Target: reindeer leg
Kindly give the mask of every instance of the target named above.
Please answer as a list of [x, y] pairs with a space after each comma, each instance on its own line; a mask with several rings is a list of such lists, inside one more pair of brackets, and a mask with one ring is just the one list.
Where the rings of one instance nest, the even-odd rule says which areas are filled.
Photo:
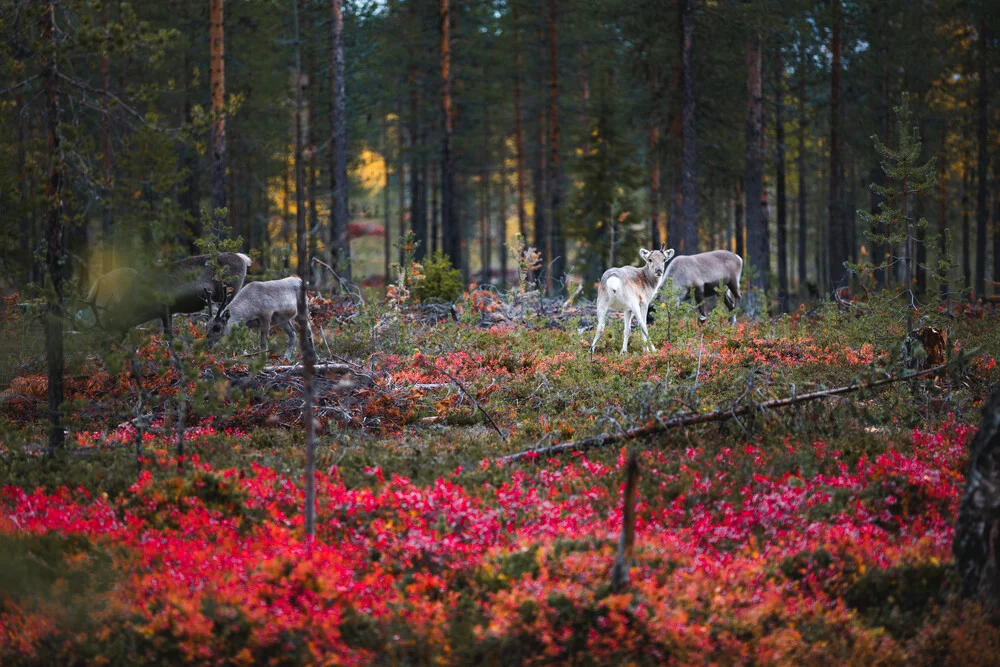
[[699, 286], [695, 288], [695, 298], [699, 315], [699, 321], [703, 322], [707, 320], [707, 317], [704, 300], [704, 286]]
[[296, 342], [296, 333], [295, 328], [292, 324], [290, 319], [280, 323], [281, 328], [285, 331], [288, 337], [288, 341], [286, 351], [284, 357], [286, 361], [290, 361], [295, 357], [293, 352]]
[[268, 336], [271, 323], [271, 316], [269, 312], [261, 315], [259, 319], [260, 333], [260, 350], [266, 353], [268, 349]]
[[[740, 292], [738, 281], [731, 281], [728, 283], [727, 304], [731, 312], [734, 311], [742, 297], [741, 290]], [[730, 318], [730, 324], [736, 324], [736, 314], [733, 312]]]
[[628, 351], [628, 342], [631, 331], [632, 312], [629, 308], [624, 311], [624, 326], [623, 345], [621, 351], [621, 355], [626, 355]]
[[646, 346], [649, 351], [655, 353], [656, 349], [650, 338], [648, 331], [647, 324], [648, 303], [641, 307], [637, 317], [638, 324], [641, 332], [645, 340]]
[[605, 327], [608, 308], [607, 304], [603, 304], [599, 302], [597, 309], [597, 323], [595, 335], [591, 346], [590, 347], [590, 355], [593, 356], [597, 343], [604, 331]]

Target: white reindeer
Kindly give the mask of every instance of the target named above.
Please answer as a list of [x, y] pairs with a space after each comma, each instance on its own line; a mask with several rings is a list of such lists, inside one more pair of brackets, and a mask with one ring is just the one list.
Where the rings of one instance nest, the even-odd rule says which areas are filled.
[[647, 347], [651, 351], [655, 351], [655, 347], [650, 340], [647, 327], [647, 312], [650, 304], [663, 283], [667, 264], [674, 255], [674, 249], [665, 250], [651, 250], [640, 248], [640, 255], [646, 265], [642, 268], [627, 266], [608, 269], [603, 275], [598, 289], [597, 310], [597, 328], [590, 352], [592, 356], [598, 341], [604, 330], [608, 311], [612, 309], [624, 312], [624, 336], [621, 354], [627, 354], [631, 327], [632, 313], [636, 314], [638, 323]]
[[[298, 315], [298, 298], [302, 283], [299, 277], [293, 276], [278, 280], [249, 283], [215, 314], [209, 325], [206, 340], [209, 347], [213, 346], [230, 332], [233, 325], [242, 321], [251, 327], [259, 327], [261, 351], [267, 350], [268, 335], [271, 325], [278, 325], [288, 334], [288, 343], [285, 354], [285, 359], [291, 359], [296, 340], [296, 332], [291, 320]], [[312, 337], [307, 314], [307, 334], [311, 341]]]

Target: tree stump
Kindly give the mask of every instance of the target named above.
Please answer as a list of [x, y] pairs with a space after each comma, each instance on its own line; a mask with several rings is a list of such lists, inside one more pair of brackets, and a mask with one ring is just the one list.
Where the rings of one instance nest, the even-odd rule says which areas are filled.
[[903, 359], [906, 367], [920, 370], [945, 364], [947, 352], [947, 335], [946, 331], [930, 327], [924, 327], [913, 332], [903, 341]]

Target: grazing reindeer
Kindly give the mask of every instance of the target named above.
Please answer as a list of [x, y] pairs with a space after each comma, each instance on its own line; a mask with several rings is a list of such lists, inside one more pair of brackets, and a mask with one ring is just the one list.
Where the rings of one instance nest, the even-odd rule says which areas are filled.
[[665, 250], [651, 250], [640, 248], [640, 255], [646, 264], [642, 269], [629, 266], [608, 269], [603, 275], [598, 289], [597, 312], [597, 329], [590, 350], [592, 356], [598, 341], [604, 330], [607, 314], [610, 309], [624, 311], [624, 337], [621, 353], [626, 354], [628, 350], [628, 340], [630, 336], [632, 313], [637, 315], [638, 324], [649, 350], [655, 352], [655, 347], [650, 341], [647, 326], [647, 311], [652, 300], [663, 283], [668, 263], [674, 255], [674, 249]]
[[[701, 322], [707, 319], [704, 300], [706, 290], [713, 290], [720, 282], [727, 288], [724, 297], [727, 308], [732, 312], [736, 307], [736, 302], [743, 298], [739, 287], [743, 265], [743, 260], [736, 254], [722, 249], [688, 256], [678, 256], [670, 264], [665, 274], [665, 279], [673, 280], [675, 286], [681, 289], [681, 299], [687, 298], [692, 287], [698, 308]], [[735, 323], [735, 314], [731, 314], [730, 321]]]
[[[288, 336], [285, 358], [291, 359], [296, 340], [296, 332], [291, 320], [298, 315], [298, 296], [302, 285], [301, 278], [294, 276], [278, 280], [249, 283], [214, 315], [209, 325], [206, 339], [209, 346], [213, 346], [230, 332], [233, 325], [242, 321], [251, 327], [259, 327], [260, 335], [260, 349], [266, 352], [269, 330], [272, 324], [280, 326]], [[307, 313], [307, 334], [312, 341], [312, 335]]]
[[[214, 258], [222, 270], [223, 279], [217, 279], [211, 255], [199, 255], [175, 261], [161, 271], [155, 270], [142, 273], [131, 268], [116, 269], [98, 278], [91, 287], [86, 300], [96, 324], [123, 336], [131, 327], [153, 319], [160, 319], [167, 333], [171, 330], [171, 316], [176, 313], [184, 314], [198, 312], [212, 301], [222, 302], [228, 291], [239, 292], [245, 280], [247, 268], [253, 261], [245, 254], [224, 252]], [[77, 314], [77, 320], [90, 319], [84, 310]]]

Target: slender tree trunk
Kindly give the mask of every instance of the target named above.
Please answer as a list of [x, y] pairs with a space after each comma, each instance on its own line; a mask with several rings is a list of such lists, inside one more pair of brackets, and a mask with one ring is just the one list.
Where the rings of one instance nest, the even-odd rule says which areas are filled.
[[982, 15], [979, 26], [978, 55], [978, 67], [977, 134], [978, 155], [977, 166], [977, 201], [976, 222], [978, 243], [976, 249], [975, 293], [977, 297], [985, 299], [986, 295], [985, 280], [986, 268], [987, 226], [989, 216], [988, 191], [988, 153], [990, 146], [988, 142], [989, 102], [989, 91], [988, 87], [989, 65], [986, 51], [990, 40], [987, 19]]
[[[101, 268], [106, 272], [113, 268], [114, 262], [111, 256], [111, 245], [113, 218], [110, 199], [112, 191], [111, 140], [110, 114], [106, 112], [101, 115], [102, 179], [102, 242], [104, 246], [104, 256]], [[110, 47], [110, 34], [109, 30], [110, 16], [110, 0], [102, 0], [101, 5], [104, 42], [99, 64], [101, 87], [106, 100], [110, 90], [110, 75], [107, 49]]]
[[744, 202], [743, 181], [743, 177], [739, 175], [736, 179], [736, 186], [734, 219], [735, 253], [743, 259], [746, 260], [745, 237]]
[[209, 0], [210, 26], [210, 75], [211, 105], [212, 113], [217, 117], [211, 128], [212, 169], [211, 173], [213, 210], [226, 207], [226, 151], [224, 110], [225, 100], [224, 31], [224, 0]]
[[[415, 261], [422, 261], [427, 252], [427, 232], [426, 217], [423, 213], [421, 204], [422, 198], [421, 194], [426, 185], [421, 180], [422, 172], [420, 163], [422, 150], [420, 143], [420, 120], [419, 115], [417, 69], [414, 50], [411, 45], [408, 56], [409, 62], [408, 84], [409, 88], [409, 134], [411, 150], [410, 155], [410, 170], [411, 228], [414, 232], [416, 245], [414, 256]], [[416, 16], [411, 7], [411, 19], [416, 25]]]
[[779, 46], [775, 60], [775, 135], [776, 139], [775, 166], [777, 181], [777, 231], [779, 292], [778, 296], [780, 313], [788, 312], [789, 298], [787, 247], [787, 211], [785, 161], [784, 102], [784, 63]]
[[519, 22], [519, 13], [517, 1], [511, 0], [510, 4], [512, 12], [513, 25], [512, 29], [514, 46], [514, 87], [515, 139], [518, 203], [518, 215], [519, 231], [526, 244], [528, 239], [526, 205], [526, 186], [523, 129], [523, 114], [521, 92], [521, 48]]
[[965, 290], [970, 290], [972, 276], [971, 255], [970, 211], [971, 171], [970, 139], [969, 137], [971, 121], [967, 118], [963, 123], [963, 144], [965, 155], [963, 161], [962, 220], [962, 261], [963, 285]]
[[798, 279], [800, 292], [806, 288], [807, 282], [806, 248], [808, 227], [807, 222], [807, 201], [806, 118], [805, 105], [808, 58], [804, 40], [801, 45], [798, 79], [798, 141], [799, 153], [797, 158], [798, 176], [798, 214], [799, 218], [798, 237]]
[[[878, 136], [883, 137], [887, 136], [889, 122], [887, 112], [883, 103], [878, 100], [876, 114], [876, 124]], [[884, 244], [876, 241], [873, 245], [873, 259], [876, 266], [886, 263], [886, 248]], [[885, 186], [885, 174], [880, 164], [874, 164], [871, 169], [870, 176], [871, 182], [879, 186]], [[884, 199], [874, 191], [870, 191], [870, 213], [875, 216], [881, 208]], [[892, 270], [877, 269], [875, 274], [876, 284], [887, 285], [891, 282]], [[884, 224], [878, 223], [873, 232], [880, 234], [885, 234]], [[885, 99], [880, 94], [880, 100]]]
[[830, 133], [830, 173], [828, 245], [830, 278], [830, 283], [827, 288], [829, 294], [843, 285], [846, 280], [846, 270], [844, 266], [847, 256], [845, 239], [846, 233], [842, 212], [842, 187], [841, 138], [840, 130], [841, 118], [841, 0], [832, 0], [833, 18], [831, 44], [831, 110]]
[[445, 253], [455, 267], [463, 267], [462, 248], [462, 228], [456, 214], [455, 182], [452, 149], [452, 136], [454, 124], [454, 113], [451, 92], [451, 50], [450, 33], [451, 15], [448, 0], [441, 0], [439, 13], [441, 41], [440, 54], [440, 64], [442, 83], [443, 138], [442, 151], [442, 242]]
[[507, 203], [506, 196], [507, 192], [506, 147], [506, 140], [501, 131], [499, 145], [499, 165], [500, 169], [499, 198], [499, 212], [497, 228], [498, 232], [498, 247], [500, 258], [500, 268], [501, 276], [500, 285], [503, 289], [508, 281], [508, 262], [507, 229]]
[[439, 236], [440, 220], [439, 201], [438, 196], [440, 183], [439, 178], [440, 165], [435, 161], [431, 167], [430, 171], [431, 185], [431, 207], [432, 205], [430, 235], [431, 251], [432, 255], [436, 254], [439, 249]]
[[313, 399], [313, 373], [315, 358], [308, 322], [306, 293], [309, 273], [307, 253], [307, 236], [305, 210], [303, 139], [303, 103], [300, 24], [303, 0], [293, 0], [295, 28], [295, 57], [296, 61], [295, 82], [295, 182], [298, 273], [301, 280], [301, 288], [298, 295], [297, 320], [303, 364], [303, 382], [302, 397], [304, 403], [302, 417], [304, 423], [306, 436], [305, 491], [305, 532], [308, 541], [315, 537], [315, 449]]
[[351, 268], [347, 164], [347, 128], [342, 0], [330, 0], [331, 15], [330, 72], [330, 88], [331, 142], [329, 150], [331, 199], [331, 221], [332, 245], [337, 255], [334, 264], [344, 279], [350, 280], [352, 275]]
[[647, 155], [647, 163], [649, 174], [650, 236], [650, 247], [654, 249], [661, 247], [661, 243], [659, 231], [661, 178], [657, 147], [659, 138], [659, 129], [652, 114], [648, 124]]
[[[549, 232], [547, 211], [549, 203], [548, 192], [548, 170], [547, 166], [548, 144], [548, 133], [544, 97], [540, 92], [538, 102], [537, 118], [538, 132], [537, 169], [534, 177], [535, 193], [535, 229], [534, 246], [540, 255], [541, 259], [541, 271], [548, 273], [548, 264], [551, 260], [551, 253], [547, 241], [550, 237]], [[545, 81], [544, 74], [540, 71], [538, 86], [540, 91], [545, 91]], [[545, 31], [539, 31], [539, 41], [543, 54], [545, 49]], [[533, 275], [532, 280], [538, 277]]]
[[486, 285], [490, 284], [490, 266], [491, 260], [489, 212], [489, 191], [488, 172], [484, 170], [480, 178], [480, 258], [481, 264], [480, 283]]
[[993, 184], [993, 194], [994, 198], [993, 213], [993, 269], [994, 295], [1000, 295], [1000, 177], [1000, 156], [994, 154], [993, 163], [993, 171], [994, 175]]
[[547, 238], [548, 252], [550, 266], [546, 273], [546, 290], [552, 294], [554, 284], [562, 279], [566, 264], [565, 249], [565, 242], [562, 235], [560, 215], [561, 203], [560, 164], [560, 128], [558, 108], [559, 97], [558, 88], [558, 40], [557, 21], [558, 13], [557, 0], [549, 0], [547, 22], [549, 61], [549, 114], [550, 148], [551, 152], [549, 188], [550, 202], [550, 221]]
[[[939, 157], [938, 189], [939, 221], [938, 261], [946, 260], [950, 261], [948, 237], [948, 186], [947, 175], [948, 171], [947, 152], [943, 148]], [[950, 286], [947, 277], [939, 286], [940, 299], [950, 302]], [[946, 125], [944, 136], [948, 136], [949, 129]], [[995, 240], [1000, 237], [995, 234]]]
[[[397, 155], [398, 189], [398, 200], [399, 234], [400, 240], [409, 231], [406, 219], [407, 212], [405, 192], [406, 186], [406, 154], [404, 146], [404, 137], [402, 104], [400, 100], [397, 118], [397, 140], [398, 151]], [[398, 260], [401, 267], [404, 262], [404, 248], [401, 242], [398, 249], [399, 255]], [[410, 174], [411, 180], [414, 175]], [[410, 213], [412, 220], [412, 209]]]
[[391, 251], [391, 201], [390, 178], [391, 150], [389, 144], [387, 122], [383, 117], [382, 124], [382, 137], [385, 175], [383, 191], [384, 243], [384, 276], [383, 285], [388, 286], [390, 279]]
[[43, 77], [47, 102], [46, 115], [50, 164], [47, 193], [47, 210], [45, 230], [46, 242], [46, 264], [51, 285], [47, 301], [46, 347], [49, 430], [48, 439], [48, 451], [51, 456], [64, 445], [64, 431], [61, 421], [61, 414], [64, 392], [63, 281], [63, 189], [64, 165], [59, 127], [61, 113], [55, 18], [55, 2], [49, 1], [42, 15], [42, 38], [49, 50], [44, 62]]
[[692, 4], [694, 0], [679, 0], [681, 34], [682, 104], [682, 158], [681, 162], [682, 206], [684, 237], [684, 250], [687, 255], [697, 253], [698, 244], [696, 183], [697, 165], [693, 55], [693, 34], [694, 24]]
[[756, 33], [746, 40], [748, 101], [746, 124], [746, 154], [745, 173], [747, 249], [752, 270], [752, 277], [750, 293], [749, 314], [754, 317], [767, 311], [766, 291], [769, 268], [769, 250], [767, 240], [767, 220], [761, 207], [763, 154], [761, 149], [763, 116], [761, 78], [761, 39]]

